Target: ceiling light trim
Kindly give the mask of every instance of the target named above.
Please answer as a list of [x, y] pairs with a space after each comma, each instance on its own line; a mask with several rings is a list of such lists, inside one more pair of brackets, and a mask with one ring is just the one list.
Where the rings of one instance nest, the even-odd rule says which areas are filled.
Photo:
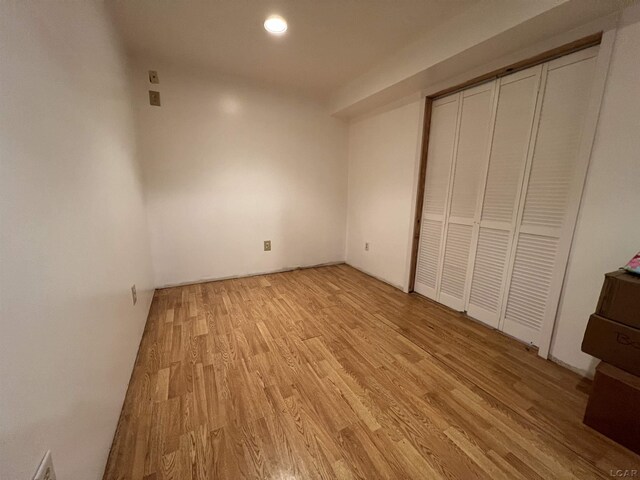
[[264, 22], [264, 26], [265, 30], [271, 34], [276, 35], [282, 35], [287, 32], [288, 26], [286, 20], [282, 17], [278, 15], [270, 15]]

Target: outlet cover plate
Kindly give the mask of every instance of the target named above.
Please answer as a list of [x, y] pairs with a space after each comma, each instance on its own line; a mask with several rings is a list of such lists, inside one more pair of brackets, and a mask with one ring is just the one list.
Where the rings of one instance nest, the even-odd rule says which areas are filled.
[[160, 92], [151, 90], [149, 90], [149, 99], [150, 105], [155, 106], [161, 106], [160, 96]]
[[265, 242], [264, 240], [264, 251], [271, 251], [271, 242], [270, 240], [266, 240]]
[[148, 72], [149, 78], [149, 82], [153, 84], [159, 84], [159, 79], [157, 71], [149, 70]]
[[51, 451], [47, 451], [33, 479], [34, 480], [56, 480], [56, 475], [54, 470], [52, 458]]
[[131, 290], [133, 305], [135, 306], [137, 302], [137, 297], [136, 284], [132, 285]]

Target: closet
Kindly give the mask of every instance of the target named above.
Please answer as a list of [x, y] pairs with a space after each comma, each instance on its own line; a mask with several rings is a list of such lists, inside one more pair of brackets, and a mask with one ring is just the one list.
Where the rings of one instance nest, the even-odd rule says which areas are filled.
[[587, 165], [584, 155], [579, 155], [581, 136], [591, 96], [598, 47], [591, 47], [435, 100], [432, 104], [423, 207], [414, 287], [415, 291], [533, 345], [538, 345], [542, 334], [553, 326]]

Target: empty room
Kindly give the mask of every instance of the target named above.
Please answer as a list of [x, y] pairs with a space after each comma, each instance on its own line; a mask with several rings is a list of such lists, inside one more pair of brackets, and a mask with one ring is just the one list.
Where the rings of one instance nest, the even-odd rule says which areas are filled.
[[0, 0], [0, 480], [479, 479], [600, 479], [640, 477], [640, 3], [630, 0]]

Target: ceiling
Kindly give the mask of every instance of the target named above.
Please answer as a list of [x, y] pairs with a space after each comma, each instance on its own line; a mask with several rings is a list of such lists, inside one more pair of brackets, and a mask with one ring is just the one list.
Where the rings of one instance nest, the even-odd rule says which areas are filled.
[[[129, 51], [134, 55], [246, 78], [322, 99], [328, 98], [332, 91], [367, 71], [379, 61], [475, 4], [477, 0], [172, 0], [114, 0], [107, 4]], [[270, 36], [263, 28], [264, 19], [271, 14], [281, 15], [288, 21], [289, 29], [283, 37]]]

